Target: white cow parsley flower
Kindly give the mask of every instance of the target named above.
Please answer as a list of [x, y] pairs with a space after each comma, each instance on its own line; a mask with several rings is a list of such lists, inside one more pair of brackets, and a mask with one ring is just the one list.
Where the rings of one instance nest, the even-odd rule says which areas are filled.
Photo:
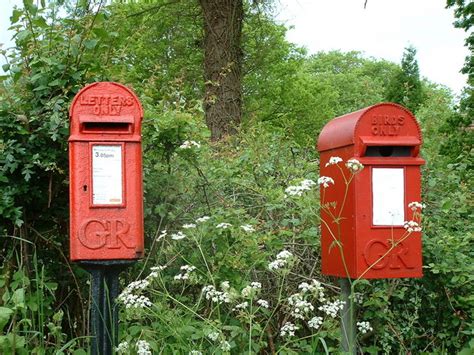
[[183, 233], [179, 231], [180, 232], [175, 233], [171, 235], [171, 239], [176, 240], [180, 240], [186, 238], [186, 235]]
[[362, 334], [366, 334], [368, 332], [373, 330], [373, 328], [371, 327], [369, 322], [361, 321], [362, 322], [357, 322], [356, 324], [358, 328], [358, 329]]
[[318, 184], [323, 185], [324, 188], [326, 188], [330, 185], [328, 184], [334, 184], [334, 180], [332, 178], [325, 176], [320, 176], [322, 177], [318, 178]]
[[201, 223], [205, 222], [211, 218], [208, 216], [204, 216], [196, 219], [196, 223]]
[[302, 196], [305, 191], [309, 191], [316, 183], [312, 180], [308, 179], [304, 179], [306, 180], [301, 181], [299, 185], [291, 186], [287, 187], [285, 190], [286, 195], [284, 196]]
[[323, 322], [323, 318], [321, 317], [316, 316], [312, 318], [308, 321], [308, 326], [315, 329], [319, 329]]
[[276, 258], [277, 259], [272, 262], [270, 262], [268, 266], [269, 270], [277, 270], [281, 268], [284, 268], [288, 263], [289, 259], [293, 257], [292, 253], [286, 250], [284, 250], [277, 254]]
[[280, 334], [282, 337], [289, 336], [293, 336], [295, 335], [295, 331], [299, 329], [299, 327], [298, 327], [292, 323], [288, 322], [286, 322], [280, 330]]
[[147, 341], [143, 340], [139, 340], [136, 344], [137, 350], [137, 355], [152, 355], [150, 345]]
[[357, 159], [349, 159], [346, 163], [346, 167], [354, 174], [361, 171], [364, 167]]
[[187, 140], [182, 143], [179, 148], [182, 149], [189, 149], [193, 147], [200, 148], [201, 146], [202, 145], [198, 142], [192, 140], [190, 141]]
[[210, 340], [215, 341], [219, 338], [220, 333], [216, 331], [214, 332], [212, 332], [207, 335], [207, 336]]
[[413, 221], [405, 221], [404, 223], [404, 227], [409, 233], [416, 232], [421, 232], [422, 230], [422, 228], [417, 222]]
[[424, 209], [426, 207], [425, 204], [423, 204], [419, 202], [414, 201], [414, 202], [409, 203], [408, 206], [412, 211], [417, 211], [419, 209]]
[[248, 224], [244, 225], [239, 226], [246, 232], [250, 233], [255, 231], [254, 227]]
[[337, 300], [333, 302], [329, 302], [323, 305], [318, 308], [321, 312], [322, 311], [333, 318], [337, 317], [338, 312], [343, 309], [345, 302], [340, 300]]
[[191, 274], [196, 268], [195, 266], [189, 265], [184, 265], [180, 267], [180, 269], [182, 272], [182, 273], [175, 275], [174, 278], [176, 280], [188, 280]]
[[327, 167], [331, 165], [335, 165], [338, 164], [338, 163], [343, 161], [342, 158], [336, 156], [334, 157], [330, 157], [329, 161], [328, 162], [325, 166]]

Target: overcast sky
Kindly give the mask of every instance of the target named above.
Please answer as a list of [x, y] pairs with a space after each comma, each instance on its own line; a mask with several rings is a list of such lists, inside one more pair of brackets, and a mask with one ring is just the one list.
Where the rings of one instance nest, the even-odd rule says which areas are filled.
[[278, 20], [289, 26], [295, 26], [287, 34], [288, 40], [306, 47], [312, 53], [337, 49], [344, 51], [358, 50], [367, 56], [383, 58], [399, 64], [405, 47], [412, 44], [417, 50], [417, 58], [421, 75], [434, 82], [444, 84], [459, 93], [467, 81], [467, 77], [459, 73], [469, 52], [463, 43], [467, 35], [462, 29], [455, 29], [453, 25], [454, 18], [453, 11], [445, 9], [446, 0], [368, 0], [364, 10], [364, 0], [280, 0]]
[[[366, 9], [364, 9], [364, 0], [277, 0], [278, 20], [294, 28], [288, 31], [287, 40], [306, 47], [310, 53], [338, 49], [344, 51], [358, 50], [368, 56], [383, 58], [399, 64], [404, 48], [411, 44], [418, 50], [417, 57], [421, 75], [432, 81], [446, 85], [458, 94], [468, 79], [459, 72], [469, 51], [463, 46], [466, 33], [462, 30], [454, 28], [452, 24], [454, 20], [453, 11], [444, 9], [446, 0], [368, 0]], [[14, 4], [22, 4], [21, 0], [0, 0], [0, 43], [11, 46], [10, 38], [11, 34], [6, 31], [9, 26], [9, 19]]]

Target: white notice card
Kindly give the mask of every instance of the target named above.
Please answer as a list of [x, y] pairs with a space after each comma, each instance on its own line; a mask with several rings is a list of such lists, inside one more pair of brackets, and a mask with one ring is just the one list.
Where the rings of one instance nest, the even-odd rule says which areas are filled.
[[118, 205], [122, 204], [122, 151], [122, 147], [118, 145], [94, 145], [92, 148], [92, 180], [93, 204], [108, 205]]
[[403, 225], [405, 218], [404, 209], [404, 169], [400, 168], [372, 168], [372, 185], [373, 207], [373, 225], [394, 226], [399, 226]]

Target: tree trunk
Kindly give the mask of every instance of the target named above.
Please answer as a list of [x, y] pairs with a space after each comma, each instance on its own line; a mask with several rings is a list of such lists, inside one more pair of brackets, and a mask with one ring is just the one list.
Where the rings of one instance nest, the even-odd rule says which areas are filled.
[[204, 21], [204, 67], [205, 89], [204, 107], [206, 123], [211, 131], [211, 140], [218, 140], [226, 135], [235, 133], [240, 125], [241, 119], [242, 93], [242, 52], [241, 45], [243, 14], [243, 0], [199, 0], [202, 9]]

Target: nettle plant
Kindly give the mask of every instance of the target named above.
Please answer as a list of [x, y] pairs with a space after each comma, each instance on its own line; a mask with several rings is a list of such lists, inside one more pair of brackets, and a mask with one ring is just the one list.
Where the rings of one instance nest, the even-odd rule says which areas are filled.
[[[154, 241], [151, 250], [157, 245], [167, 261], [161, 265], [152, 266], [147, 276], [127, 285], [118, 300], [123, 304], [122, 320], [126, 325], [122, 340], [116, 351], [124, 354], [134, 350], [141, 354], [150, 354], [154, 351], [196, 354], [210, 353], [217, 354], [249, 352], [257, 353], [265, 349], [273, 353], [326, 352], [337, 351], [340, 338], [339, 315], [345, 305], [338, 293], [339, 289], [321, 279], [298, 273], [301, 260], [294, 251], [295, 243], [290, 241], [277, 253], [269, 253], [264, 249], [268, 235], [257, 221], [250, 217], [244, 222], [241, 212], [227, 211], [197, 218], [182, 225], [178, 230], [170, 231], [162, 230]], [[334, 182], [333, 178], [321, 175], [317, 182], [309, 179], [299, 180], [280, 193], [288, 208], [310, 211], [311, 215], [318, 219], [320, 208], [333, 216], [335, 223], [340, 222], [344, 201], [336, 208], [326, 191]], [[341, 158], [331, 157], [328, 163], [337, 165], [345, 180], [346, 191], [356, 174], [365, 167], [357, 160], [351, 159], [344, 163]], [[404, 223], [406, 231], [401, 239], [393, 241], [392, 248], [415, 232], [421, 230], [420, 224], [422, 204], [414, 202], [409, 205], [413, 212], [413, 220]], [[374, 330], [368, 321], [361, 320], [356, 323], [361, 337]], [[351, 303], [363, 304], [362, 295], [354, 290], [358, 280], [350, 280], [353, 290]], [[334, 247], [344, 252], [337, 229], [333, 227]], [[201, 145], [187, 141], [179, 148], [199, 150]], [[322, 204], [313, 203], [317, 185], [322, 191]], [[388, 256], [389, 250], [377, 262]]]

